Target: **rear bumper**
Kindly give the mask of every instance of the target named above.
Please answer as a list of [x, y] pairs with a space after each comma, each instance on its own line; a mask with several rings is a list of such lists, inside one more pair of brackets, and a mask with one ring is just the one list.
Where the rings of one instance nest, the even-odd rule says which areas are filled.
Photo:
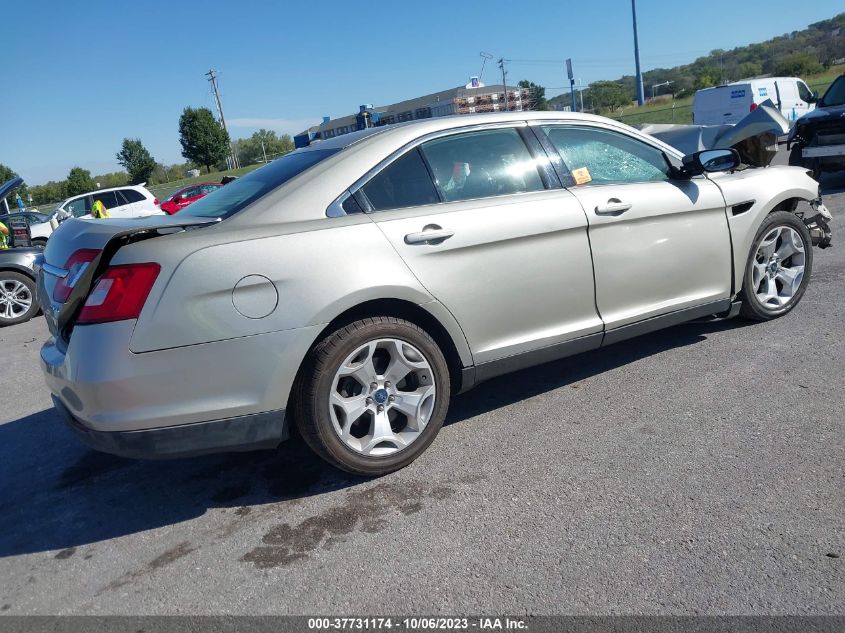
[[87, 426], [74, 417], [66, 406], [57, 397], [53, 396], [54, 405], [80, 440], [95, 450], [125, 457], [144, 459], [161, 459], [193, 456], [221, 452], [273, 449], [289, 436], [284, 410], [211, 421], [153, 429], [121, 432], [97, 431]]
[[51, 338], [41, 348], [41, 363], [46, 383], [57, 406], [83, 441], [99, 450], [127, 456], [150, 458], [275, 447], [289, 435], [284, 413], [297, 369], [311, 342], [312, 328], [270, 333], [166, 350], [136, 354], [128, 351], [134, 320], [76, 327], [65, 350]]

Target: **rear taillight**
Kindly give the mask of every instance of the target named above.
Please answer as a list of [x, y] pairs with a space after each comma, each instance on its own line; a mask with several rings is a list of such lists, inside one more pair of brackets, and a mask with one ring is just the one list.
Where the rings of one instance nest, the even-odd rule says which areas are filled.
[[160, 206], [160, 203], [158, 199], [156, 199], [158, 198], [154, 199], [154, 205], [156, 206]]
[[758, 104], [754, 102], [752, 102], [750, 106], [749, 112], [753, 112], [754, 111], [758, 108]]
[[66, 302], [71, 292], [91, 261], [101, 252], [99, 250], [91, 249], [81, 249], [72, 254], [65, 264], [65, 268], [68, 272], [66, 276], [58, 281], [53, 292], [53, 299], [57, 302], [62, 304]]
[[77, 324], [85, 324], [109, 322], [138, 318], [153, 285], [160, 271], [159, 263], [141, 263], [110, 266], [98, 280], [88, 297], [77, 319]]

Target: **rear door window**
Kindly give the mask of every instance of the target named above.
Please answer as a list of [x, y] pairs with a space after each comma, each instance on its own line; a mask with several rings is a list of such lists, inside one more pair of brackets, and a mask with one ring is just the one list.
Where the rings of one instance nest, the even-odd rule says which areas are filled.
[[536, 162], [516, 129], [509, 128], [463, 133], [422, 143], [422, 150], [430, 165], [445, 201], [456, 201], [544, 190], [544, 186]]
[[114, 191], [106, 191], [92, 194], [93, 199], [101, 201], [107, 209], [112, 209], [119, 206], [123, 206], [124, 203], [118, 199]]
[[120, 191], [124, 198], [130, 203], [141, 202], [145, 200], [145, 196], [136, 190], [132, 189], [122, 189]]
[[439, 202], [438, 194], [427, 168], [419, 152], [419, 148], [414, 148], [391, 163], [363, 186], [362, 190], [376, 211], [427, 205]]

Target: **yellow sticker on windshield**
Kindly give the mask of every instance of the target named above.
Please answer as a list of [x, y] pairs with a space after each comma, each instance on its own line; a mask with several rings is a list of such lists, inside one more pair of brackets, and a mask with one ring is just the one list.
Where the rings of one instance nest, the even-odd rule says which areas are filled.
[[589, 171], [586, 167], [582, 167], [571, 171], [571, 173], [575, 181], [576, 185], [580, 185], [585, 184], [591, 182], [592, 178]]

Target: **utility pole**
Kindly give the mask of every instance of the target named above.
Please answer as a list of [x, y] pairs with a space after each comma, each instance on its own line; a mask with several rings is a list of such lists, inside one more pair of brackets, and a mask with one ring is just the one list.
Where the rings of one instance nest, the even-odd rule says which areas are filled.
[[642, 106], [645, 102], [643, 80], [641, 71], [639, 51], [638, 40], [638, 34], [636, 12], [636, 0], [632, 0], [632, 11], [633, 21], [634, 43], [635, 58], [636, 72], [636, 85], [638, 106]]
[[264, 163], [266, 164], [268, 162], [264, 143], [263, 139], [261, 139], [261, 143], [262, 151], [264, 159]]
[[[222, 104], [219, 93], [216, 71], [212, 69], [205, 75], [209, 78], [208, 80], [211, 84], [221, 124], [224, 130], [228, 135]], [[229, 147], [230, 151], [230, 163], [233, 169], [240, 167], [238, 160], [230, 139]]]
[[502, 80], [505, 102], [505, 110], [509, 112], [508, 98], [508, 94], [506, 82], [506, 77], [505, 62], [504, 58], [500, 58], [498, 62], [500, 68], [502, 73]]

